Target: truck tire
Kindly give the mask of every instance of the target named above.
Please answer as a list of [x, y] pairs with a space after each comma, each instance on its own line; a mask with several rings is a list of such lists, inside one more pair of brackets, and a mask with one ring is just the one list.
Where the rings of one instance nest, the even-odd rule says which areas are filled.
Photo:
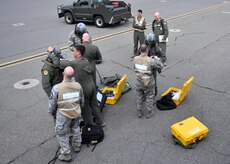
[[105, 25], [105, 24], [104, 20], [102, 16], [96, 16], [94, 20], [95, 21], [95, 25], [100, 28], [104, 27]]
[[64, 18], [66, 23], [69, 24], [73, 24], [74, 23], [74, 19], [72, 14], [70, 12], [66, 12]]

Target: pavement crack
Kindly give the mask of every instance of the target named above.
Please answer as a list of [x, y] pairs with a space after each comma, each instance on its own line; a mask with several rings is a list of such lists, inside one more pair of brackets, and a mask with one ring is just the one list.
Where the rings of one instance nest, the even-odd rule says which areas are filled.
[[211, 145], [212, 144], [207, 144], [208, 146], [218, 154], [222, 156], [230, 156], [230, 154], [226, 154], [218, 151], [219, 150], [216, 150], [215, 146]]
[[177, 39], [188, 35], [198, 35], [206, 33], [204, 32], [196, 32], [192, 33], [188, 33], [180, 35], [176, 37], [175, 36], [175, 41], [177, 41]]
[[[228, 93], [225, 91], [223, 91], [211, 88], [207, 86], [203, 86], [198, 84], [198, 83], [193, 82], [193, 84], [199, 87], [200, 88], [206, 89], [212, 91], [217, 92], [223, 94]], [[167, 70], [177, 65], [182, 62], [183, 62], [183, 59], [182, 59], [180, 60], [174, 64], [167, 67], [161, 71], [161, 73], [159, 74], [158, 75], [162, 77], [165, 77], [163, 74], [160, 74], [166, 71]], [[183, 79], [179, 77], [176, 77], [176, 79], [180, 79], [185, 80], [187, 79]]]
[[191, 64], [192, 59], [196, 57], [195, 56], [199, 55], [200, 53], [199, 52], [210, 47], [210, 46], [223, 39], [227, 37], [228, 37], [228, 36], [230, 33], [230, 32], [228, 33], [227, 33], [221, 36], [215, 40], [208, 44], [196, 51], [195, 51], [193, 55], [188, 59]]
[[224, 94], [226, 93], [226, 91], [222, 91], [210, 88], [210, 87], [200, 85], [194, 82], [193, 81], [194, 85], [195, 85], [201, 88], [205, 89], [216, 92]]
[[226, 37], [228, 37], [228, 36], [230, 33], [230, 32], [228, 33], [227, 33], [218, 38], [212, 42], [198, 50], [199, 51], [203, 49], [208, 48], [210, 46], [223, 39]]
[[119, 65], [124, 68], [131, 70], [133, 70], [133, 69], [129, 67], [117, 62], [113, 60], [110, 61], [112, 62]]
[[[225, 91], [223, 91], [215, 89], [205, 86], [203, 86], [197, 83], [193, 82], [193, 86], [194, 85], [200, 88], [205, 89], [216, 92], [223, 94], [228, 93]], [[184, 80], [184, 81], [187, 79], [179, 78], [181, 77], [176, 77], [176, 79]]]
[[54, 134], [53, 136], [45, 140], [39, 144], [35, 146], [30, 148], [21, 154], [16, 157], [10, 161], [5, 164], [9, 164], [14, 162], [19, 158], [23, 156], [29, 152], [30, 151], [38, 147], [39, 147], [48, 141], [56, 137], [55, 136]]

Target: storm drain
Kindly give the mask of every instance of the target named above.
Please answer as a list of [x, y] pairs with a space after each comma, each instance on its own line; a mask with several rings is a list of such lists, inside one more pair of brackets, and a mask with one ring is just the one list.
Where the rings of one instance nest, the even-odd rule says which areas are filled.
[[19, 89], [26, 89], [31, 88], [39, 84], [39, 81], [35, 79], [23, 79], [25, 80], [18, 81], [18, 82], [14, 84], [14, 88]]

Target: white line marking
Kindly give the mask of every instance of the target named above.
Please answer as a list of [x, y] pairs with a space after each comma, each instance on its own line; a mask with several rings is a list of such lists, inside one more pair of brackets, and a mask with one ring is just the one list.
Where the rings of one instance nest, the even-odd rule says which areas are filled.
[[230, 14], [230, 12], [228, 11], [222, 11], [223, 14]]
[[12, 24], [12, 26], [17, 27], [26, 25], [23, 23], [14, 23], [16, 24]]
[[179, 29], [169, 29], [170, 32], [181, 32], [181, 30]]

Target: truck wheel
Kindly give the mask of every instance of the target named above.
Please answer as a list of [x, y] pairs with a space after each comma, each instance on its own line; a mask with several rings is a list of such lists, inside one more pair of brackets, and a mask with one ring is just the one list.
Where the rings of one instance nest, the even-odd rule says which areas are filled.
[[73, 24], [74, 23], [74, 19], [72, 14], [70, 12], [66, 12], [64, 18], [66, 23], [69, 24]]
[[104, 20], [102, 16], [96, 16], [95, 19], [95, 23], [97, 27], [101, 28], [105, 26], [105, 24]]

